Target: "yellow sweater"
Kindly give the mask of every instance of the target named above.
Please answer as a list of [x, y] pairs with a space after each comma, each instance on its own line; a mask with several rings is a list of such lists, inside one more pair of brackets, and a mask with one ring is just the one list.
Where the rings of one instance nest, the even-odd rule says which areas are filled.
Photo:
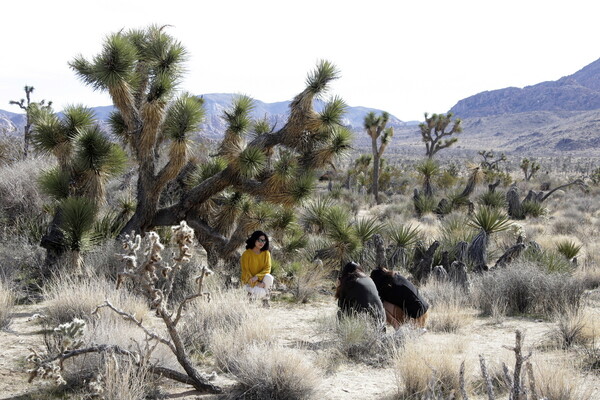
[[268, 250], [260, 252], [258, 255], [252, 249], [246, 249], [241, 256], [241, 280], [243, 284], [249, 284], [253, 287], [257, 282], [250, 283], [250, 279], [254, 276], [257, 276], [260, 282], [264, 277], [265, 275], [270, 273], [271, 269], [271, 258], [270, 253]]

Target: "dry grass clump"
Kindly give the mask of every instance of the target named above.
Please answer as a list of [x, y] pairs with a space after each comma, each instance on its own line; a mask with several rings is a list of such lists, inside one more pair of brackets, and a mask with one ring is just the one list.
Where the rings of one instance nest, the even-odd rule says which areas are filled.
[[218, 367], [227, 372], [235, 361], [237, 357], [244, 353], [250, 346], [258, 344], [272, 345], [276, 340], [273, 324], [269, 321], [264, 309], [254, 304], [247, 304], [248, 312], [240, 311], [245, 316], [235, 324], [229, 324], [226, 318], [222, 318], [214, 322], [219, 324], [212, 327], [213, 331], [209, 338], [208, 349], [212, 354]]
[[187, 312], [184, 315], [184, 323], [180, 330], [180, 334], [187, 348], [194, 353], [201, 354], [207, 351], [212, 338], [215, 333], [221, 333], [224, 329], [233, 330], [242, 329], [244, 325], [251, 322], [252, 315], [258, 311], [254, 306], [250, 304], [246, 295], [243, 291], [235, 290], [223, 291], [211, 290], [212, 300], [209, 302], [204, 299], [197, 299], [189, 304]]
[[511, 316], [526, 314], [542, 315], [550, 318], [556, 312], [569, 308], [575, 310], [579, 308], [584, 291], [582, 283], [578, 278], [566, 273], [548, 273], [541, 270], [535, 264], [524, 262], [518, 262], [503, 268], [486, 273], [474, 280], [472, 297], [475, 305], [484, 315], [493, 315], [497, 310], [497, 304], [506, 305], [506, 313]]
[[320, 381], [318, 370], [306, 357], [296, 350], [277, 345], [255, 343], [246, 348], [228, 363], [227, 371], [231, 373], [241, 386], [231, 392], [227, 398], [234, 399], [296, 400], [313, 398]]
[[386, 350], [386, 343], [385, 335], [380, 325], [374, 321], [372, 317], [364, 313], [358, 313], [351, 315], [341, 314], [337, 317], [332, 318], [324, 322], [329, 326], [326, 329], [333, 334], [333, 341], [337, 351], [348, 359], [354, 361], [358, 361], [378, 365], [385, 361], [391, 355]]
[[398, 391], [396, 399], [400, 400], [411, 399], [440, 398], [453, 398], [451, 394], [458, 398], [460, 391], [460, 362], [454, 359], [450, 351], [435, 352], [423, 343], [415, 341], [408, 341], [403, 348], [396, 351], [393, 359]]
[[11, 315], [13, 308], [15, 304], [15, 296], [13, 290], [4, 282], [0, 279], [0, 329], [6, 328], [10, 325], [11, 321]]
[[[51, 328], [60, 324], [69, 322], [75, 318], [80, 318], [89, 321], [95, 308], [106, 300], [110, 300], [115, 306], [132, 314], [139, 320], [144, 320], [149, 312], [146, 302], [141, 298], [123, 290], [116, 290], [114, 283], [100, 277], [78, 277], [65, 272], [60, 272], [49, 282], [43, 287], [43, 296], [47, 303], [46, 311], [47, 323]], [[109, 312], [116, 318], [116, 314]]]
[[14, 282], [19, 278], [19, 294], [32, 290], [36, 279], [40, 277], [45, 255], [45, 251], [37, 244], [31, 244], [25, 237], [10, 235], [4, 238], [0, 236], [0, 279], [9, 282]]
[[[315, 367], [300, 352], [274, 344], [277, 338], [271, 323], [262, 308], [258, 308], [255, 304], [248, 304], [246, 299], [247, 309], [241, 313], [246, 316], [238, 320], [232, 326], [225, 317], [214, 321], [213, 332], [210, 336], [209, 351], [211, 351], [217, 365], [222, 370], [232, 374], [241, 386], [230, 394], [230, 398], [263, 399], [307, 399], [312, 397], [319, 382], [318, 374]], [[232, 310], [240, 312], [238, 308], [232, 307]]]
[[306, 303], [313, 299], [326, 284], [327, 286], [327, 275], [329, 274], [328, 270], [321, 265], [309, 265], [299, 269], [292, 279], [290, 287], [294, 300], [300, 303]]
[[421, 288], [421, 292], [430, 303], [429, 316], [427, 322], [428, 329], [437, 332], [446, 332], [450, 333], [459, 331], [463, 327], [469, 325], [473, 320], [473, 311], [470, 305], [470, 300], [469, 295], [460, 288], [450, 282], [446, 282], [435, 280], [430, 280], [425, 286]]
[[571, 368], [564, 364], [558, 365], [550, 363], [537, 363], [534, 366], [534, 374], [539, 397], [555, 400], [592, 400], [594, 397], [591, 388], [587, 386], [585, 380]]
[[88, 385], [88, 394], [102, 399], [129, 400], [137, 400], [149, 398], [156, 398], [157, 391], [156, 378], [148, 370], [146, 366], [136, 366], [130, 360], [108, 355], [104, 357], [103, 366], [95, 377]]

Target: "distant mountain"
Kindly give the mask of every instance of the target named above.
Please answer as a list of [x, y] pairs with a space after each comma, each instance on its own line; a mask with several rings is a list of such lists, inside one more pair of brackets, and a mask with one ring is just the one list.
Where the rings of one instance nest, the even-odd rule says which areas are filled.
[[23, 129], [19, 129], [25, 125], [26, 119], [24, 114], [19, 114], [7, 111], [0, 110], [0, 133], [13, 134], [18, 134]]
[[513, 87], [491, 91], [486, 91], [459, 101], [450, 111], [460, 118], [470, 118], [538, 111], [586, 111], [600, 109], [600, 59], [573, 74], [554, 81], [543, 82], [532, 86], [528, 86], [521, 89]]
[[[201, 127], [200, 134], [214, 139], [222, 136], [226, 127], [223, 117], [223, 112], [230, 108], [236, 95], [220, 93], [202, 95], [205, 102], [206, 115], [205, 122]], [[286, 121], [289, 113], [290, 101], [267, 103], [255, 99], [252, 116], [257, 119], [266, 117], [272, 126], [276, 129], [281, 128]], [[372, 111], [381, 114], [381, 110], [364, 107], [348, 107], [343, 120], [344, 125], [357, 132], [363, 130], [363, 121], [366, 114]], [[24, 123], [24, 115], [0, 110], [0, 131], [4, 128], [8, 133], [22, 130]], [[105, 122], [113, 110], [113, 106], [92, 107], [99, 120]], [[405, 123], [391, 115], [388, 125], [396, 128], [403, 127], [414, 123]], [[319, 100], [315, 100], [315, 108], [320, 111], [325, 103]]]

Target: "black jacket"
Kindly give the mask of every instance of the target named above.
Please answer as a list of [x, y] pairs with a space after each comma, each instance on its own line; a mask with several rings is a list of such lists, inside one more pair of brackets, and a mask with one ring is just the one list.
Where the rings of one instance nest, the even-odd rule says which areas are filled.
[[341, 311], [347, 314], [351, 314], [355, 312], [367, 312], [381, 323], [386, 320], [382, 302], [380, 298], [376, 287], [372, 279], [368, 277], [361, 277], [354, 281], [345, 282], [339, 295], [338, 301], [338, 305]]
[[402, 308], [409, 317], [414, 318], [418, 318], [424, 314], [428, 309], [429, 305], [424, 298], [419, 295], [418, 290], [414, 285], [400, 274], [395, 273], [391, 281], [386, 283], [387, 279], [380, 279], [383, 277], [377, 274], [382, 271], [373, 270], [372, 276], [382, 301], [386, 301]]

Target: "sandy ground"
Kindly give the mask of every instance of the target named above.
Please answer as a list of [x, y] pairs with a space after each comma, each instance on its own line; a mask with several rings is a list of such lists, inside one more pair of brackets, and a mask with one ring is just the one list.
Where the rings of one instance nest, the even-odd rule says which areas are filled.
[[[478, 355], [482, 354], [490, 362], [501, 360], [513, 362], [513, 353], [503, 346], [514, 346], [516, 328], [525, 333], [525, 348], [534, 350], [533, 364], [541, 350], [536, 349], [552, 325], [551, 323], [521, 318], [507, 318], [497, 325], [487, 319], [475, 318], [457, 333], [437, 333], [429, 331], [418, 338], [434, 352], [450, 351], [466, 363], [468, 373], [476, 374], [479, 367]], [[46, 383], [27, 384], [24, 359], [29, 353], [28, 348], [43, 348], [43, 337], [40, 324], [31, 319], [34, 314], [44, 312], [41, 305], [17, 306], [10, 327], [0, 333], [0, 399], [26, 400], [38, 398], [35, 393]], [[323, 332], [324, 320], [335, 315], [336, 307], [333, 298], [323, 298], [318, 301], [302, 305], [273, 300], [269, 318], [282, 345], [302, 349], [318, 365], [322, 362], [328, 345]], [[375, 367], [360, 363], [341, 362], [323, 375], [315, 398], [331, 400], [350, 399], [376, 399], [387, 400], [393, 398], [397, 390], [393, 366]], [[172, 399], [211, 399], [216, 397], [202, 395], [186, 387], [176, 385], [166, 388]], [[586, 382], [595, 393], [594, 399], [600, 399], [600, 378], [597, 374], [586, 377]], [[233, 384], [232, 380], [221, 374], [215, 383], [227, 387]], [[544, 357], [566, 357], [559, 354], [543, 353]]]

